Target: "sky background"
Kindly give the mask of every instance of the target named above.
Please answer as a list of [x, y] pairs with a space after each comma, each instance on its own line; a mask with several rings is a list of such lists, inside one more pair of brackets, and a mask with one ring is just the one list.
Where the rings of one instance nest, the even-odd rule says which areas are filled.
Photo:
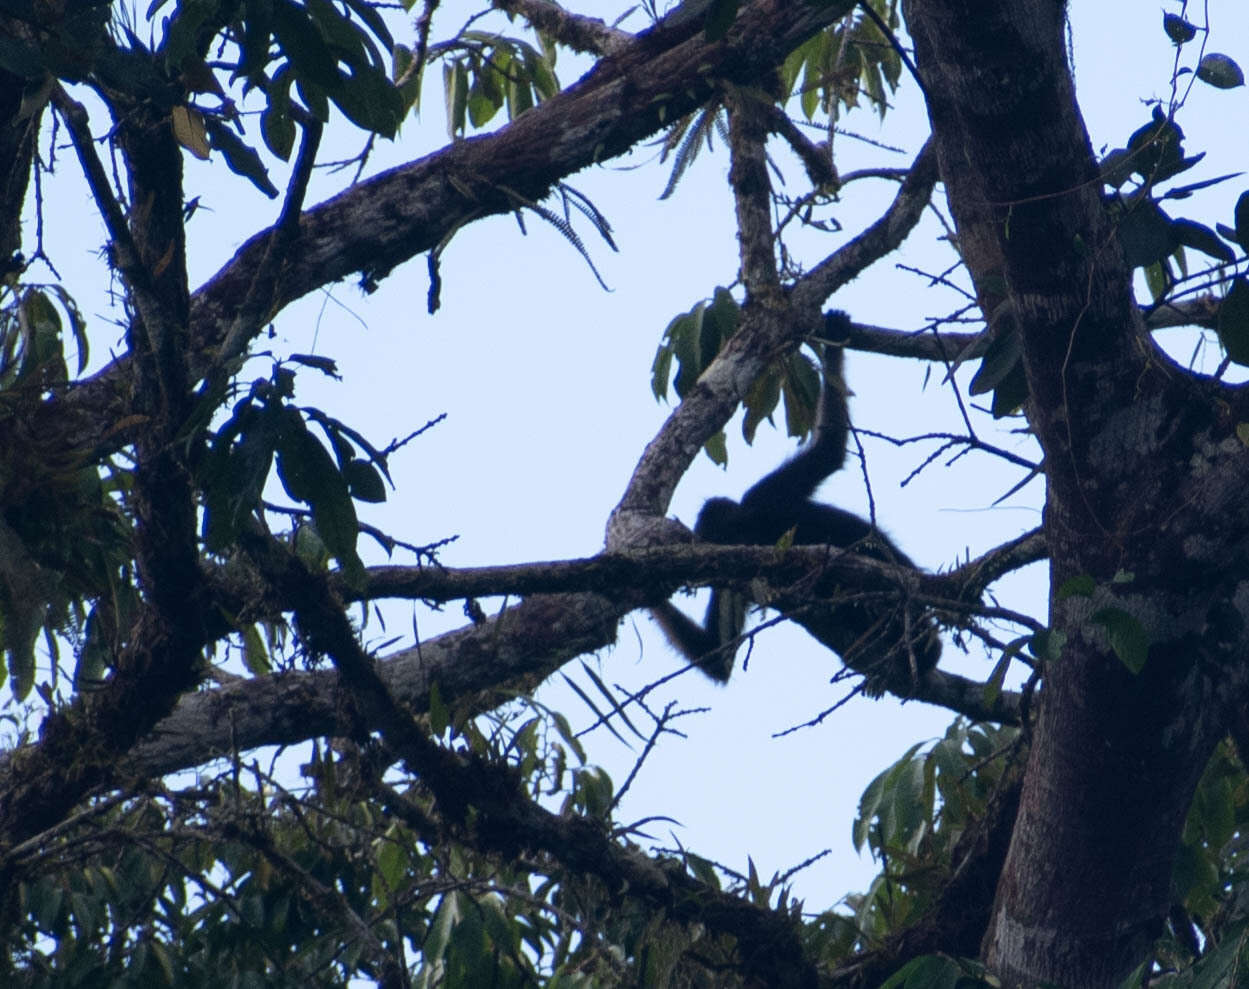
[[[531, 212], [523, 235], [513, 217], [494, 217], [465, 226], [443, 252], [441, 309], [426, 314], [427, 275], [423, 258], [398, 268], [371, 297], [345, 282], [291, 306], [276, 323], [274, 353], [315, 352], [338, 360], [341, 384], [300, 372], [297, 401], [326, 409], [382, 445], [445, 412], [446, 419], [391, 460], [397, 489], [383, 506], [362, 506], [361, 518], [417, 545], [459, 535], [440, 555], [444, 565], [462, 567], [588, 556], [602, 549], [605, 523], [644, 447], [670, 412], [650, 391], [650, 365], [668, 320], [737, 277], [738, 258], [726, 153], [718, 140], [713, 154], [703, 153], [670, 200], [658, 201], [668, 176], [653, 146], [568, 178], [609, 218], [619, 253], [613, 253], [585, 223], [577, 226], [607, 287], [605, 292], [571, 244]], [[764, 879], [828, 848], [832, 853], [798, 877], [795, 887], [813, 909], [868, 885], [876, 866], [851, 848], [850, 829], [860, 793], [871, 779], [915, 742], [941, 735], [953, 716], [925, 704], [855, 699], [817, 726], [776, 738], [846, 696], [848, 686], [828, 684], [837, 659], [795, 627], [780, 625], [757, 639], [749, 667], [720, 689], [689, 672], [652, 695], [654, 710], [673, 700], [690, 712], [654, 753], [621, 807], [621, 821], [664, 814], [674, 820], [646, 826], [658, 846], [682, 845], [744, 872], [750, 855]], [[896, 448], [863, 439], [878, 521], [919, 565], [946, 569], [1040, 523], [1041, 482], [995, 504], [1022, 476], [985, 455], [940, 459], [904, 488], [900, 482], [931, 453], [932, 443]], [[1169, 97], [1174, 54], [1160, 23], [1182, 5], [1073, 0], [1070, 9], [1077, 92], [1096, 149], [1120, 146], [1150, 115], [1144, 99]], [[59, 148], [57, 174], [46, 182], [45, 248], [91, 323], [95, 367], [122, 345], [97, 252], [105, 238], [69, 148]], [[951, 263], [942, 228], [929, 218], [903, 247], [829, 301], [861, 322], [910, 331], [957, 307], [957, 296], [899, 264], [935, 274]], [[940, 367], [851, 353], [846, 368], [856, 426], [900, 437], [961, 427]], [[216, 160], [203, 164], [187, 157], [188, 194], [202, 197], [189, 229], [193, 286], [202, 283], [280, 209]], [[1249, 93], [1194, 86], [1179, 117], [1190, 154], [1203, 149], [1209, 157], [1184, 178], [1193, 182], [1249, 167]], [[915, 83], [906, 77], [882, 126], [871, 109], [850, 114], [835, 144], [838, 169], [906, 166], [928, 134]], [[701, 454], [676, 493], [670, 513], [691, 525], [703, 500], [714, 495], [736, 496], [796, 449], [780, 429], [761, 428], [753, 448], [742, 443], [739, 418], [729, 425], [729, 467], [722, 471]], [[583, 658], [608, 682], [635, 690], [681, 666], [645, 612], [623, 621], [615, 648]], [[423, 118], [408, 120], [395, 143], [379, 142], [367, 174], [431, 152], [447, 142], [439, 71], [427, 79]], [[892, 182], [855, 183], [836, 213], [845, 231], [802, 240], [808, 266], [861, 231], [894, 196]], [[401, 636], [389, 652], [466, 623], [454, 602], [441, 613], [397, 603], [365, 631], [375, 643]], [[1249, 12], [1242, 0], [1213, 0], [1186, 12], [1195, 24], [1210, 16], [1210, 47], [1249, 67]], [[1249, 183], [1243, 175], [1174, 205], [1171, 215], [1231, 223], [1232, 204]], [[1045, 573], [1038, 565], [994, 586], [1000, 602], [1045, 620]], [[622, 784], [642, 746], [626, 747], [601, 728], [585, 738], [591, 757]], [[866, 513], [863, 472], [855, 459], [820, 491], [823, 499]], [[538, 698], [585, 726], [595, 717], [557, 675]], [[1030, 438], [979, 413], [972, 421], [995, 442], [1025, 456], [1037, 453]], [[965, 656], [948, 643], [942, 667], [983, 678], [992, 665], [977, 649]], [[471, 8], [463, 2], [442, 5], [432, 35], [443, 38]], [[342, 187], [346, 174], [321, 171], [307, 199], [317, 203]], [[1171, 331], [1162, 341], [1187, 364], [1198, 338]], [[362, 138], [340, 129], [332, 136], [344, 158], [357, 150]], [[561, 55], [560, 81], [569, 85], [585, 67]], [[788, 166], [789, 191], [806, 191], [803, 174]], [[268, 374], [268, 362], [253, 361], [243, 380]], [[576, 661], [564, 671], [590, 689]], [[386, 562], [362, 536], [367, 561]], [[271, 177], [283, 188], [285, 172], [274, 165]], [[687, 605], [701, 616], [703, 596]], [[1218, 362], [1216, 344], [1201, 359]], [[45, 268], [27, 277], [52, 280]], [[643, 26], [636, 13], [623, 28]]]

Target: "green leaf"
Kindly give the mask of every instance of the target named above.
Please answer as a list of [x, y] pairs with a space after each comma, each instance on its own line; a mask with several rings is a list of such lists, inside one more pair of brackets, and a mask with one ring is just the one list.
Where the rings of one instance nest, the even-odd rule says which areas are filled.
[[85, 369], [89, 358], [89, 342], [86, 331], [86, 323], [74, 299], [60, 284], [49, 286], [57, 295], [62, 306], [69, 318], [70, 326], [78, 353], [77, 366], [77, 373], [81, 374]]
[[272, 0], [273, 29], [283, 52], [294, 68], [297, 75], [301, 81], [310, 81], [328, 91], [338, 84], [337, 58], [330, 50], [322, 33], [314, 22], [308, 10], [288, 0]]
[[344, 466], [343, 474], [347, 481], [350, 493], [357, 500], [374, 503], [384, 502], [386, 498], [385, 485], [379, 472], [369, 461], [359, 458], [353, 458]]
[[1245, 191], [1238, 199], [1234, 211], [1234, 226], [1236, 239], [1245, 250], [1249, 252], [1249, 191]]
[[1091, 597], [1096, 588], [1096, 583], [1091, 575], [1081, 574], [1070, 578], [1063, 582], [1057, 592], [1057, 598], [1061, 600], [1075, 596], [1084, 597]]
[[297, 410], [288, 407], [281, 410], [280, 434], [277, 446], [277, 474], [286, 492], [295, 501], [312, 504], [319, 477], [327, 472], [336, 473], [337, 469], [329, 455], [317, 440], [311, 435]]
[[852, 841], [856, 851], [861, 851], [870, 834], [871, 825], [880, 812], [885, 795], [890, 783], [891, 774], [897, 772], [900, 767], [910, 762], [923, 743], [914, 743], [899, 760], [876, 776], [864, 791], [860, 799], [858, 814], [852, 832]]
[[1021, 360], [998, 385], [994, 392], [991, 410], [994, 418], [1001, 418], [1014, 414], [1027, 399], [1029, 392], [1026, 374]]
[[197, 40], [202, 26], [209, 17], [217, 13], [219, 6], [218, 0], [179, 0], [175, 10], [173, 19], [169, 24], [158, 51], [165, 59], [166, 65], [173, 70], [181, 69], [184, 57], [195, 53]]
[[74, 675], [74, 685], [76, 690], [81, 691], [88, 689], [102, 681], [106, 671], [113, 661], [113, 652], [111, 646], [105, 639], [99, 612], [102, 605], [98, 602], [92, 609], [88, 617], [84, 631], [85, 640], [79, 652]]
[[469, 87], [466, 68], [463, 62], [444, 63], [443, 75], [448, 135], [453, 138], [464, 133], [465, 115]]
[[534, 103], [531, 84], [527, 79], [512, 77], [508, 81], [505, 93], [509, 120], [514, 120], [522, 114], [533, 107]]
[[402, 45], [396, 44], [393, 49], [392, 58], [393, 62], [392, 73], [392, 80], [397, 83], [400, 79], [406, 79], [398, 88], [402, 98], [405, 111], [410, 108], [419, 108], [421, 85], [423, 77], [423, 67], [409, 76], [408, 74], [414, 60], [414, 54], [412, 50]]
[[379, 41], [389, 49], [394, 45], [393, 38], [384, 20], [378, 12], [374, 5], [366, 0], [344, 0], [345, 4], [365, 23]]
[[1196, 35], [1196, 27], [1180, 16], [1166, 12], [1164, 16], [1164, 29], [1169, 38], [1178, 46], [1192, 40]]
[[238, 73], [251, 81], [258, 83], [265, 68], [271, 60], [272, 16], [272, 4], [266, 0], [246, 0], [246, 12], [242, 20], [243, 31], [240, 52]]
[[270, 198], [277, 198], [279, 191], [270, 180], [266, 169], [256, 151], [239, 138], [225, 122], [215, 117], [206, 117], [204, 121], [214, 148], [222, 152], [231, 171], [250, 180], [257, 188]]
[[296, 136], [296, 127], [290, 115], [290, 85], [293, 79], [293, 75], [288, 66], [277, 73], [267, 90], [268, 104], [261, 116], [261, 129], [262, 137], [271, 153], [284, 160], [289, 160]]
[[1028, 651], [1045, 663], [1056, 663], [1063, 655], [1063, 647], [1067, 642], [1067, 634], [1052, 628], [1043, 628], [1038, 632], [1033, 632], [1032, 639], [1028, 644]]
[[309, 80], [296, 76], [296, 88], [298, 93], [306, 106], [320, 122], [327, 123], [329, 119], [329, 105], [325, 89]]
[[1021, 349], [1018, 331], [1014, 321], [1003, 323], [1002, 331], [995, 336], [986, 350], [979, 369], [971, 381], [969, 390], [971, 395], [983, 394], [995, 389], [1021, 362]]
[[728, 457], [727, 453], [726, 434], [722, 431], [708, 439], [704, 445], [704, 450], [713, 463], [723, 467], [727, 464]]
[[1143, 627], [1135, 617], [1119, 608], [1109, 607], [1101, 609], [1093, 615], [1091, 620], [1106, 629], [1112, 650], [1130, 671], [1137, 675], [1143, 668], [1148, 658], [1149, 638]]
[[1235, 278], [1223, 300], [1219, 311], [1217, 331], [1220, 340], [1230, 359], [1243, 366], [1249, 366], [1249, 279], [1242, 275]]
[[[258, 507], [260, 494], [272, 464], [274, 444], [274, 419], [257, 408], [249, 401], [245, 401], [217, 435], [204, 468], [205, 515], [204, 536], [207, 549], [216, 552], [224, 550], [232, 543], [242, 519]], [[237, 444], [232, 443], [236, 433], [240, 438]]]
[[670, 346], [661, 343], [657, 349], [656, 355], [652, 367], [651, 387], [657, 401], [665, 398], [667, 394], [673, 356], [673, 352]]
[[880, 989], [961, 989], [972, 989], [977, 985], [992, 985], [979, 980], [973, 982], [963, 964], [957, 960], [943, 955], [932, 954], [913, 958], [882, 984]]
[[377, 49], [369, 37], [348, 19], [342, 16], [329, 0], [303, 0], [314, 23], [324, 37], [331, 52], [339, 61], [344, 62], [354, 69], [383, 69], [384, 65]]
[[262, 637], [255, 624], [247, 623], [238, 630], [242, 641], [244, 664], [253, 675], [260, 676], [272, 672], [270, 658]]
[[1223, 262], [1230, 263], [1235, 260], [1235, 252], [1208, 227], [1187, 219], [1180, 218], [1171, 221], [1171, 232], [1174, 242], [1200, 251]]
[[429, 715], [432, 735], [436, 738], [441, 738], [446, 731], [450, 723], [449, 711], [441, 696], [441, 692], [438, 684], [435, 680], [430, 686], [429, 707]]
[[1196, 70], [1197, 78], [1216, 88], [1229, 89], [1244, 85], [1244, 73], [1236, 62], [1228, 56], [1220, 53], [1208, 53], [1201, 60]]
[[294, 547], [296, 555], [308, 566], [314, 570], [324, 570], [328, 564], [330, 554], [313, 526], [309, 525], [298, 525], [294, 533]]
[[361, 128], [389, 138], [394, 137], [405, 111], [402, 96], [390, 80], [384, 71], [372, 68], [355, 70], [351, 76], [340, 76], [340, 84], [329, 92], [333, 101], [352, 123]]
[[1152, 200], [1142, 196], [1125, 208], [1118, 217], [1117, 232], [1124, 254], [1125, 261], [1129, 267], [1144, 267], [1167, 257], [1174, 248], [1172, 221]]

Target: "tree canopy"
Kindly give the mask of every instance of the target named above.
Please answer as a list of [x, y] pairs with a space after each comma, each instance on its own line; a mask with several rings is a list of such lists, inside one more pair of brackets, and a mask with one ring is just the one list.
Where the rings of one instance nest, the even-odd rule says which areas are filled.
[[[1082, 986], [1234, 984], [1249, 952], [1240, 852], [1249, 811], [1249, 507], [1243, 495], [1249, 442], [1249, 196], [1239, 171], [1185, 136], [1199, 93], [1244, 109], [1243, 72], [1219, 10], [1169, 2], [1157, 87], [1111, 145], [1095, 149], [1074, 90], [1068, 5], [1052, 0], [986, 5], [956, 0], [702, 0], [584, 13], [542, 0], [444, 4], [436, 0], [155, 0], [150, 5], [0, 0], [0, 642], [8, 729], [0, 759], [0, 962], [11, 985], [225, 985]], [[634, 332], [655, 348], [649, 389], [672, 408], [650, 440], [618, 453], [635, 466], [603, 517], [602, 549], [580, 558], [448, 567], [448, 536], [407, 524], [422, 480], [489, 454], [494, 434], [438, 463], [422, 450], [440, 423], [407, 394], [387, 396], [388, 436], [363, 427], [360, 405], [327, 390], [355, 343], [318, 349], [316, 331], [291, 315], [315, 292], [358, 301], [399, 282], [435, 326], [449, 284], [491, 293], [496, 274], [455, 249], [490, 217], [553, 231], [562, 247], [540, 293], [510, 300], [511, 325], [480, 327], [453, 366], [422, 369], [469, 389], [473, 347], [521, 346], [530, 388], [557, 395], [543, 310], [561, 306], [570, 271], [600, 285], [614, 221], [576, 177], [647, 149], [654, 194], [671, 202], [721, 164], [736, 223], [736, 269], [684, 290], [688, 303]], [[881, 769], [863, 794], [851, 833], [880, 869], [868, 890], [818, 904], [794, 893], [796, 868], [773, 875], [713, 860], [690, 833], [666, 848], [669, 807], [627, 818], [621, 803], [654, 751], [683, 731], [683, 658], [641, 683], [614, 674], [623, 622], [687, 589], [711, 587], [767, 607], [736, 641], [754, 682], [769, 677], [774, 626], [792, 620], [818, 642], [827, 696], [793, 698], [794, 725], [809, 728], [880, 692], [949, 712], [949, 729]], [[930, 571], [802, 537], [699, 540], [671, 512], [677, 486], [700, 458], [725, 464], [735, 412], [747, 443], [774, 424], [801, 439], [820, 421], [819, 355], [831, 346], [884, 359], [902, 437], [859, 421], [849, 456], [868, 527], [899, 528], [878, 508], [865, 443], [918, 450], [902, 483], [968, 464], [992, 465], [993, 490], [971, 473], [961, 508], [981, 510], [1025, 492], [1042, 516]], [[905, 662], [888, 677], [864, 666], [846, 609], [888, 615], [893, 634], [939, 623], [947, 645], [936, 670]], [[870, 268], [883, 295], [912, 294], [897, 326], [864, 309], [827, 322]], [[634, 745], [638, 763], [623, 780], [602, 769], [591, 742], [607, 735]], [[1049, 599], [1017, 606], [1002, 584], [1026, 567], [1044, 567]], [[869, 132], [921, 104], [929, 127], [897, 148]], [[91, 213], [68, 243], [44, 225], [82, 190]], [[487, 415], [544, 432], [532, 410], [483, 394]], [[620, 443], [608, 403], [566, 414], [595, 420], [598, 444]], [[465, 617], [430, 636], [415, 618], [454, 603]], [[621, 372], [589, 358], [579, 372], [600, 391]], [[539, 687], [555, 680], [575, 707], [554, 708]], [[934, 427], [922, 402], [940, 402], [954, 427]], [[106, 313], [82, 301], [107, 282]]]

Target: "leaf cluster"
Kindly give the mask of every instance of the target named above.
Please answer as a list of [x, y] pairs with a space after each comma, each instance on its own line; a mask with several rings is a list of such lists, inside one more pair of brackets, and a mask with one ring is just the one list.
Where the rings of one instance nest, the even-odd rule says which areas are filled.
[[[713, 361], [736, 331], [740, 317], [740, 306], [727, 288], [717, 287], [711, 299], [701, 301], [688, 311], [673, 318], [666, 328], [652, 365], [651, 388], [657, 399], [667, 398], [669, 383], [678, 398], [685, 398], [708, 365]], [[774, 360], [757, 378], [743, 399], [745, 414], [742, 425], [743, 438], [751, 444], [760, 423], [770, 422], [777, 407], [783, 404], [788, 434], [797, 437], [805, 437], [812, 427], [820, 390], [819, 373], [814, 362], [800, 352], [790, 352]], [[725, 433], [721, 431], [705, 443], [705, 450], [714, 463], [723, 465], [727, 460]]]

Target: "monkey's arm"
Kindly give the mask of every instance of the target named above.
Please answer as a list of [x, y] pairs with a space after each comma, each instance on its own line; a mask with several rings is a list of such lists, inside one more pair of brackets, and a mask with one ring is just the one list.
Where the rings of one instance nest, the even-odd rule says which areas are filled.
[[[768, 514], [783, 513], [807, 501], [826, 478], [844, 466], [849, 430], [849, 417], [846, 387], [843, 374], [843, 347], [825, 343], [822, 347], [822, 386], [810, 442], [795, 455], [750, 488], [742, 498], [742, 507], [749, 511], [762, 511]], [[825, 335], [832, 340], [847, 337], [850, 321], [845, 313], [833, 311], [825, 315]]]
[[746, 601], [741, 595], [731, 591], [713, 590], [704, 624], [699, 625], [670, 602], [666, 601], [650, 610], [671, 644], [706, 675], [720, 683], [727, 683], [732, 672], [738, 642], [745, 621]]

